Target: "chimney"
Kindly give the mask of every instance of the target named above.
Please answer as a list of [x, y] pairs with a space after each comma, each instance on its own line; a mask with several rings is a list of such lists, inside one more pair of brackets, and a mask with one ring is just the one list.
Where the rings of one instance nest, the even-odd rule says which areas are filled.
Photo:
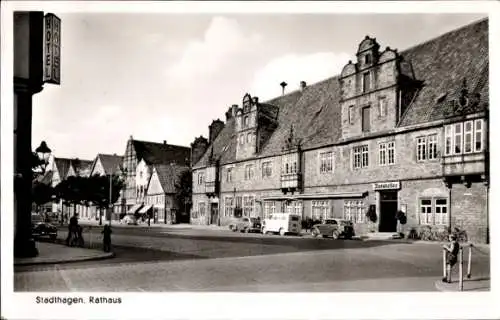
[[285, 93], [285, 88], [287, 85], [287, 83], [283, 81], [283, 82], [280, 83], [280, 85], [282, 88], [282, 95], [286, 94]]
[[232, 107], [229, 107], [227, 112], [225, 114], [226, 118], [226, 122], [230, 120], [232, 117]]
[[163, 140], [163, 144], [166, 145], [167, 143], [167, 141], [165, 140]]
[[253, 97], [252, 100], [254, 105], [257, 105], [259, 101], [258, 97]]
[[194, 142], [191, 145], [191, 166], [192, 166], [198, 162], [206, 151], [208, 147], [208, 140], [202, 136], [195, 138]]
[[235, 117], [236, 117], [237, 109], [238, 111], [238, 106], [237, 104], [233, 104], [231, 108], [232, 112], [232, 116]]
[[129, 140], [133, 140], [133, 136], [131, 134]]
[[209, 127], [209, 139], [208, 143], [211, 144], [216, 138], [223, 129], [224, 127], [224, 122], [219, 119], [215, 120], [214, 119], [212, 123]]
[[305, 81], [300, 81], [300, 88], [302, 92], [306, 87], [307, 85]]

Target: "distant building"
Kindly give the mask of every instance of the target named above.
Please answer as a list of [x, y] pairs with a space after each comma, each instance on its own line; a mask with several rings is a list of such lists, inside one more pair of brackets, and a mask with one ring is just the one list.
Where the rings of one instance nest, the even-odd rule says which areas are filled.
[[170, 164], [168, 165], [157, 165], [153, 165], [153, 171], [146, 188], [145, 206], [138, 212], [146, 214], [150, 212], [154, 222], [157, 223], [171, 224], [179, 221], [181, 212], [183, 209], [183, 203], [179, 203], [177, 200], [176, 195], [179, 191], [180, 179], [183, 173], [190, 171], [189, 166], [185, 165]]
[[[54, 157], [52, 163], [52, 167], [48, 171], [52, 172], [51, 184], [54, 188], [61, 182], [71, 176], [76, 176], [89, 177], [91, 168], [92, 161], [88, 160], [84, 160], [77, 158], [62, 158]], [[54, 203], [52, 207], [52, 212], [55, 212], [67, 214], [70, 216], [75, 213], [75, 207], [65, 207], [61, 199], [58, 203]], [[78, 208], [76, 213], [79, 213], [80, 208]]]
[[119, 212], [122, 217], [125, 214], [138, 214], [140, 209], [144, 206], [146, 199], [147, 186], [153, 171], [154, 165], [166, 165], [175, 164], [181, 166], [190, 166], [191, 148], [168, 144], [164, 141], [163, 143], [159, 143], [135, 140], [131, 136], [127, 143], [122, 166], [126, 173], [126, 185], [123, 191], [123, 196], [120, 201], [121, 205], [115, 207]]
[[[106, 154], [98, 154], [92, 163], [90, 169], [89, 176], [100, 175], [98, 176], [120, 175], [122, 175], [121, 168], [123, 161], [123, 156]], [[99, 218], [97, 207], [93, 206], [86, 207], [84, 206], [78, 206], [78, 211], [80, 218], [87, 219], [93, 219], [98, 220]], [[107, 212], [103, 215], [104, 220], [109, 220], [111, 212]]]
[[[226, 112], [226, 122], [208, 143], [198, 137], [191, 147], [203, 155], [193, 158], [193, 188], [191, 222], [198, 224], [227, 224], [237, 207], [244, 215], [266, 217], [275, 212], [295, 212], [306, 218], [318, 219], [333, 217], [353, 220], [358, 234], [370, 231], [391, 232], [429, 227], [434, 231], [456, 226], [465, 230], [473, 241], [488, 242], [489, 151], [488, 128], [489, 91], [488, 20], [481, 20], [400, 52], [389, 47], [383, 49], [377, 40], [368, 36], [360, 42], [356, 52], [356, 60], [347, 62], [340, 75], [309, 86], [302, 81], [298, 90], [264, 102], [248, 94], [243, 97], [241, 107], [234, 105]], [[407, 218], [407, 225], [401, 226], [396, 218], [403, 213]], [[373, 221], [367, 217], [367, 212], [374, 212]]]

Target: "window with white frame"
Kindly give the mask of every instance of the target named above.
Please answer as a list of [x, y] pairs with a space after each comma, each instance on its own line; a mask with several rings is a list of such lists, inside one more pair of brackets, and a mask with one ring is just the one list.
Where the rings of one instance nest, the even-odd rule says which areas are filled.
[[460, 123], [451, 124], [445, 126], [445, 156], [456, 154], [479, 152], [483, 151], [484, 128], [483, 130], [484, 123], [484, 119], [478, 119], [474, 120], [471, 120]]
[[269, 218], [270, 216], [276, 212], [276, 203], [273, 201], [266, 201], [264, 204], [264, 212], [265, 218]]
[[244, 118], [243, 124], [243, 128], [247, 128], [249, 125], [249, 118], [250, 117], [246, 116]]
[[474, 151], [477, 152], [481, 152], [483, 149], [483, 137], [484, 133], [483, 126], [483, 120], [481, 119], [476, 119], [474, 122]]
[[344, 219], [349, 220], [355, 223], [364, 223], [366, 220], [365, 209], [363, 200], [345, 200], [344, 203]]
[[437, 134], [431, 134], [433, 135], [418, 137], [417, 140], [417, 161], [421, 161], [432, 160], [436, 159], [438, 154], [437, 139]]
[[245, 166], [245, 177], [244, 175], [245, 180], [249, 180], [253, 179], [254, 175], [254, 165], [252, 164], [250, 164]]
[[224, 216], [226, 217], [230, 217], [233, 215], [233, 211], [234, 207], [233, 198], [231, 197], [225, 197], [224, 206]]
[[452, 140], [453, 132], [452, 134], [453, 129], [451, 125], [447, 125], [446, 127], [445, 125], [445, 155], [451, 155], [452, 153]]
[[458, 123], [454, 125], [454, 154], [461, 154], [463, 149], [462, 148], [463, 140], [462, 142], [462, 137], [463, 123]]
[[386, 97], [380, 97], [378, 102], [379, 112], [379, 117], [385, 117], [387, 113], [387, 104]]
[[463, 152], [466, 153], [472, 153], [473, 151], [473, 121], [466, 121], [464, 124], [464, 143]]
[[295, 153], [290, 153], [292, 154], [287, 154], [282, 156], [282, 173], [287, 174], [292, 174], [297, 173], [298, 169], [297, 165], [297, 161], [298, 155]]
[[312, 219], [315, 220], [320, 220], [328, 218], [330, 218], [329, 213], [329, 202], [327, 201], [312, 201]]
[[240, 145], [243, 145], [245, 140], [245, 138], [244, 134], [241, 134], [239, 137], [239, 141]]
[[428, 160], [433, 160], [437, 159], [438, 155], [438, 139], [437, 134], [435, 134], [427, 136], [427, 148], [428, 152], [427, 157]]
[[246, 142], [248, 143], [252, 142], [252, 135], [251, 133], [247, 133], [246, 138]]
[[386, 160], [387, 156], [387, 147], [386, 143], [380, 143], [379, 146], [379, 165], [385, 165], [387, 164]]
[[368, 157], [368, 145], [361, 145], [363, 146], [358, 146], [353, 148], [353, 165], [354, 169], [356, 169], [368, 167]]
[[381, 143], [379, 145], [379, 165], [391, 165], [395, 163], [395, 142], [393, 141], [389, 141], [391, 142], [387, 142]]
[[431, 225], [448, 225], [449, 220], [448, 213], [448, 198], [437, 197], [435, 198], [421, 198], [419, 202], [420, 210], [420, 224]]
[[244, 196], [243, 199], [243, 215], [249, 217], [253, 217], [255, 213], [254, 208], [254, 196]]
[[272, 173], [272, 164], [269, 160], [268, 162], [263, 162], [262, 165], [262, 178], [271, 177]]
[[285, 202], [284, 205], [284, 212], [291, 214], [302, 215], [302, 202], [300, 201], [293, 201], [289, 202]]
[[232, 182], [232, 173], [233, 169], [232, 171], [233, 168], [230, 167], [226, 169], [226, 182]]
[[202, 172], [198, 173], [198, 185], [202, 185], [204, 181], [204, 173], [200, 173]]
[[332, 150], [327, 152], [321, 152], [320, 155], [320, 173], [329, 173], [333, 172], [333, 165], [334, 159]]

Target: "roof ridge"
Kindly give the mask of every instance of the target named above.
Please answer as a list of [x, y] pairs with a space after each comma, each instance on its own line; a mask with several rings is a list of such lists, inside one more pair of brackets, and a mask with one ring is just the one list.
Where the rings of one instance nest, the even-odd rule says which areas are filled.
[[406, 53], [415, 49], [421, 46], [425, 45], [438, 39], [446, 36], [450, 34], [458, 32], [464, 29], [469, 28], [474, 25], [477, 25], [485, 21], [488, 21], [489, 17], [486, 17], [472, 22], [468, 24], [457, 27], [454, 29], [447, 31], [436, 36], [430, 39], [424, 41], [415, 45], [413, 45], [400, 51], [400, 54]]
[[132, 141], [137, 142], [153, 144], [159, 145], [163, 145], [176, 147], [190, 149], [190, 147], [179, 145], [166, 143], [160, 142], [149, 141], [133, 139]]

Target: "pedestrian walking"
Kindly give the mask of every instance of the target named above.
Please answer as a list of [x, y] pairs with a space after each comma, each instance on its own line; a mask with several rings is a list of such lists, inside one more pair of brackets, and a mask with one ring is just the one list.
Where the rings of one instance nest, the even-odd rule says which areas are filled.
[[451, 271], [454, 265], [457, 263], [460, 246], [457, 240], [457, 236], [455, 234], [451, 234], [450, 236], [449, 234], [449, 245], [443, 245], [443, 247], [446, 251], [446, 277], [444, 277], [442, 281], [444, 282], [451, 283]]
[[108, 225], [105, 225], [103, 231], [101, 232], [103, 235], [103, 250], [106, 252], [110, 252], [111, 250], [111, 234], [112, 232], [111, 227], [108, 223]]

